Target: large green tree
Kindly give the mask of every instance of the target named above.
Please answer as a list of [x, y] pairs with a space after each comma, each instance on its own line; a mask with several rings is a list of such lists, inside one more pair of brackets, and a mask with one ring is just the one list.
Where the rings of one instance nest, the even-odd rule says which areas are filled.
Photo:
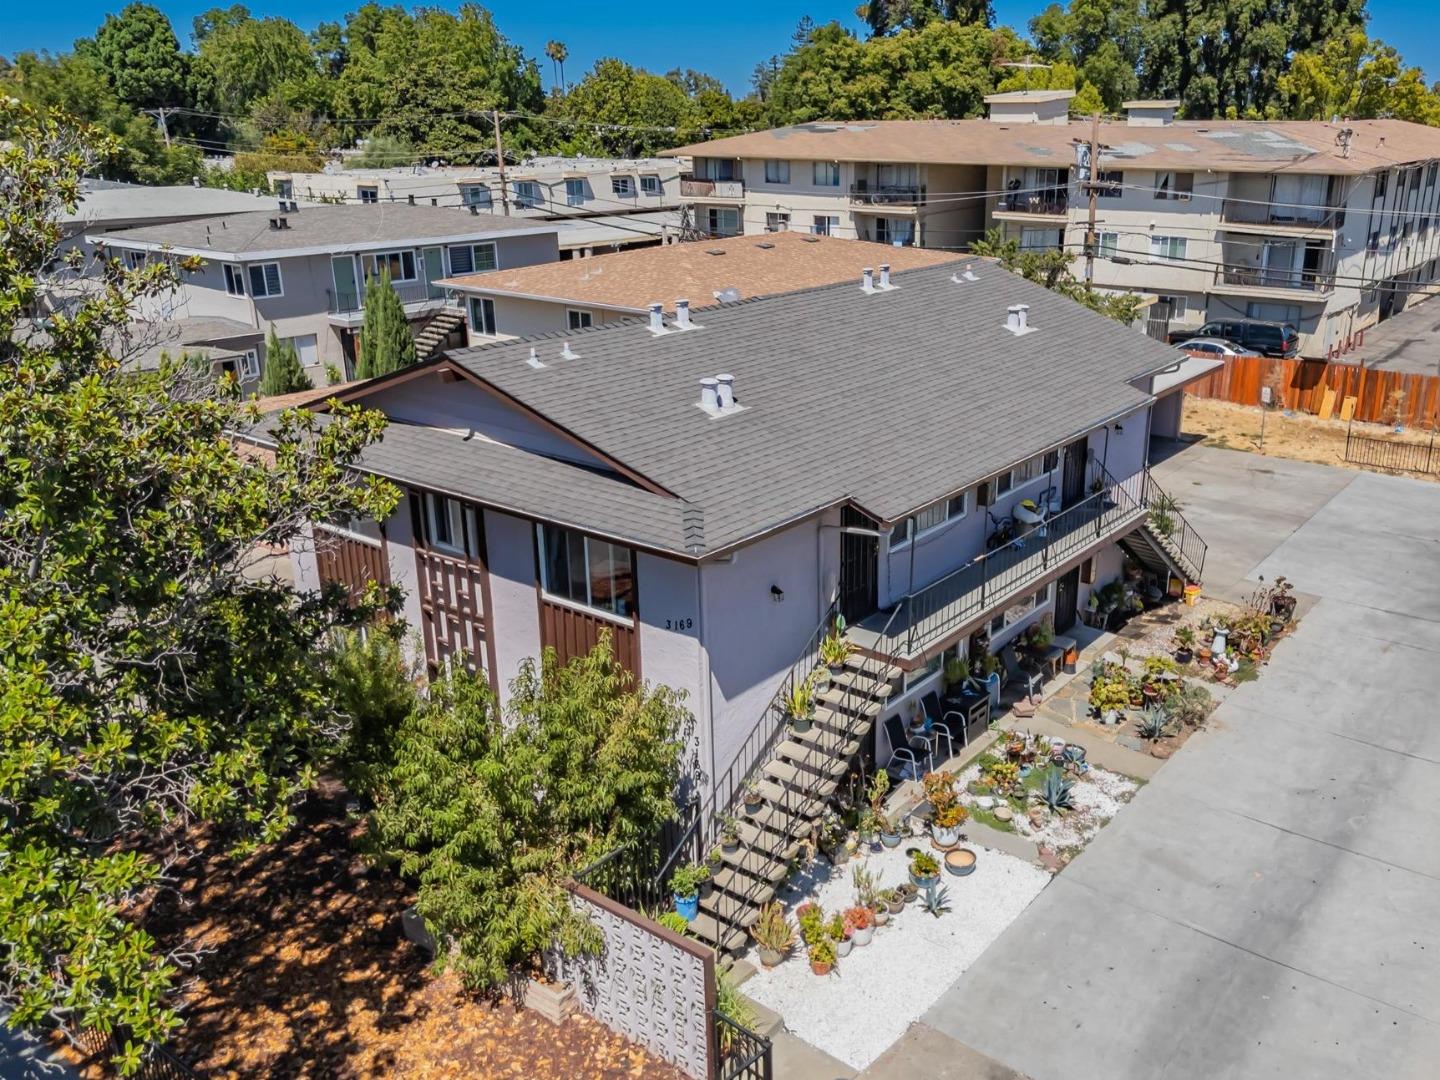
[[1005, 237], [1000, 229], [992, 229], [982, 239], [971, 244], [971, 253], [997, 259], [1003, 267], [1029, 280], [1067, 297], [1107, 317], [1128, 325], [1138, 318], [1142, 302], [1135, 293], [1108, 293], [1090, 288], [1076, 278], [1072, 270], [1075, 256], [1062, 250], [1022, 250], [1018, 239]]
[[304, 81], [316, 74], [316, 57], [307, 37], [295, 24], [281, 17], [254, 19], [244, 8], [237, 5], [221, 15], [210, 13], [200, 19], [210, 18], [209, 28], [198, 40], [197, 61], [208, 74], [216, 107], [223, 113], [237, 115], [245, 113], [259, 100], [276, 91], [287, 82]]
[[868, 26], [872, 36], [880, 36], [900, 29], [916, 29], [936, 21], [952, 21], [967, 24], [978, 23], [988, 27], [993, 24], [994, 12], [991, 0], [870, 0], [858, 7], [855, 12]]
[[696, 123], [691, 99], [681, 82], [640, 69], [614, 58], [601, 59], [565, 96], [562, 107], [564, 117], [575, 122], [572, 136], [576, 150], [599, 155], [645, 156], [684, 140]]
[[1333, 116], [1364, 118], [1386, 116], [1440, 126], [1440, 93], [1425, 85], [1420, 69], [1404, 66], [1398, 51], [1358, 30], [1326, 40], [1317, 49], [1293, 56], [1288, 72], [1277, 81], [1282, 101], [1276, 112], [1293, 119], [1327, 119]]
[[384, 426], [380, 415], [342, 408], [323, 428], [309, 415], [283, 414], [273, 422], [274, 462], [237, 452], [231, 434], [257, 423], [254, 411], [181, 364], [138, 378], [123, 351], [131, 306], [173, 289], [177, 271], [164, 261], [133, 272], [114, 262], [72, 309], [48, 317], [43, 328], [27, 317], [68, 259], [57, 258], [59, 213], [76, 205], [80, 177], [93, 165], [100, 138], [0, 96], [0, 438], [0, 835], [0, 1008], [9, 1023], [75, 1033], [90, 1028], [125, 1030], [123, 1067], [134, 1070], [144, 1048], [180, 1022], [170, 997], [185, 953], [162, 953], [131, 916], [165, 880], [165, 860], [193, 852], [200, 821], [217, 825], [216, 839], [240, 846], [276, 837], [286, 828], [291, 801], [307, 787], [310, 762], [337, 738], [316, 653], [334, 627], [366, 616], [334, 593], [302, 595], [247, 569], [273, 545], [297, 541], [306, 521], [386, 516], [398, 499], [390, 485], [357, 477], [351, 463]]
[[122, 102], [139, 110], [178, 106], [186, 102], [190, 93], [188, 59], [180, 50], [179, 43], [169, 21], [163, 13], [149, 4], [131, 3], [115, 15], [107, 15], [93, 42], [94, 56]]
[[664, 687], [639, 687], [614, 659], [607, 634], [591, 653], [562, 665], [548, 648], [540, 663], [523, 662], [503, 712], [484, 678], [459, 672], [432, 685], [428, 698], [402, 724], [392, 746], [393, 763], [381, 783], [372, 828], [380, 847], [398, 860], [401, 873], [419, 883], [418, 910], [441, 943], [440, 964], [454, 967], [469, 986], [480, 988], [500, 987], [516, 967], [536, 961], [557, 942], [570, 953], [593, 952], [599, 944], [594, 926], [569, 905], [564, 883], [591, 861], [616, 849], [628, 849], [653, 869], [654, 841], [661, 826], [675, 817], [679, 788], [696, 767], [690, 756], [693, 720], [678, 694]]
[[414, 340], [402, 302], [393, 287], [388, 270], [382, 270], [381, 275], [367, 278], [363, 308], [363, 321], [360, 334], [360, 353], [356, 369], [357, 378], [366, 379], [391, 372], [415, 363], [417, 358]]
[[263, 371], [259, 386], [259, 393], [264, 396], [280, 395], [312, 389], [313, 384], [301, 365], [296, 347], [292, 340], [279, 341], [272, 325], [268, 333]]

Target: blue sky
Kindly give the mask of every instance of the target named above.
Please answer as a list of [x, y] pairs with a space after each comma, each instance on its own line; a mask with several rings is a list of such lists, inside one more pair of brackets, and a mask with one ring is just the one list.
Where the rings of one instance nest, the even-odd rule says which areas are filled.
[[[836, 17], [851, 27], [859, 24], [853, 13], [858, 1], [728, 0], [720, 6], [703, 3], [616, 5], [597, 3], [536, 3], [531, 0], [492, 0], [488, 4], [504, 33], [542, 61], [544, 43], [554, 37], [566, 42], [571, 52], [566, 76], [573, 81], [599, 57], [611, 55], [662, 73], [673, 67], [694, 67], [717, 76], [735, 91], [745, 91], [754, 64], [786, 48], [796, 21], [807, 13], [819, 23]], [[76, 37], [92, 34], [107, 12], [119, 10], [126, 0], [69, 0], [58, 8], [15, 0], [3, 0], [0, 18], [0, 56], [27, 49], [65, 50]], [[1432, 0], [1370, 0], [1371, 33], [1400, 47], [1407, 61], [1425, 68], [1430, 82], [1440, 77], [1440, 24]], [[291, 0], [287, 3], [253, 0], [246, 5], [257, 15], [285, 15], [307, 30], [319, 21], [339, 19], [359, 3], [336, 0]], [[188, 44], [190, 22], [196, 13], [221, 4], [216, 0], [155, 0], [170, 17], [183, 44]], [[1045, 5], [1045, 0], [996, 0], [997, 21], [1023, 28], [1029, 17]]]

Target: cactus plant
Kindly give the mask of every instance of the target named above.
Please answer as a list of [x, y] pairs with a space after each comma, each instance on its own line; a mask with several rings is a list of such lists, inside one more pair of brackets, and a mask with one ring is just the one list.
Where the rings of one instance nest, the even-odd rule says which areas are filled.
[[949, 890], [943, 887], [933, 886], [921, 892], [921, 904], [923, 910], [937, 918], [951, 909], [948, 898]]
[[1072, 796], [1073, 782], [1067, 779], [1058, 769], [1051, 767], [1046, 773], [1040, 787], [1034, 793], [1035, 799], [1057, 813], [1072, 809], [1074, 805]]
[[1137, 732], [1143, 738], [1154, 741], [1164, 737], [1168, 732], [1170, 724], [1170, 718], [1163, 708], [1156, 706], [1142, 711], [1137, 722]]

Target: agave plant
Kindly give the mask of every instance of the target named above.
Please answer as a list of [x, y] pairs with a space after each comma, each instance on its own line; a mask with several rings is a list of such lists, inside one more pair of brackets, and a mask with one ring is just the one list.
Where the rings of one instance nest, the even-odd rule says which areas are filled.
[[932, 886], [921, 893], [921, 905], [923, 910], [937, 918], [951, 910], [948, 888], [936, 886]]
[[1047, 771], [1042, 783], [1034, 793], [1034, 797], [1054, 812], [1062, 812], [1073, 808], [1072, 790], [1073, 782], [1067, 779], [1058, 769], [1051, 767]]
[[1153, 741], [1158, 740], [1168, 734], [1170, 719], [1164, 708], [1156, 706], [1142, 710], [1136, 727], [1141, 737]]

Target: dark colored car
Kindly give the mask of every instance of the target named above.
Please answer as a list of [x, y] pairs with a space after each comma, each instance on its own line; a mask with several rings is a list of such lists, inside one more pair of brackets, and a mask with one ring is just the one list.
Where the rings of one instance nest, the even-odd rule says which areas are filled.
[[1292, 358], [1298, 354], [1298, 332], [1292, 324], [1245, 319], [1207, 321], [1201, 328], [1171, 331], [1168, 335], [1168, 342], [1175, 344], [1197, 337], [1224, 338], [1268, 357]]

